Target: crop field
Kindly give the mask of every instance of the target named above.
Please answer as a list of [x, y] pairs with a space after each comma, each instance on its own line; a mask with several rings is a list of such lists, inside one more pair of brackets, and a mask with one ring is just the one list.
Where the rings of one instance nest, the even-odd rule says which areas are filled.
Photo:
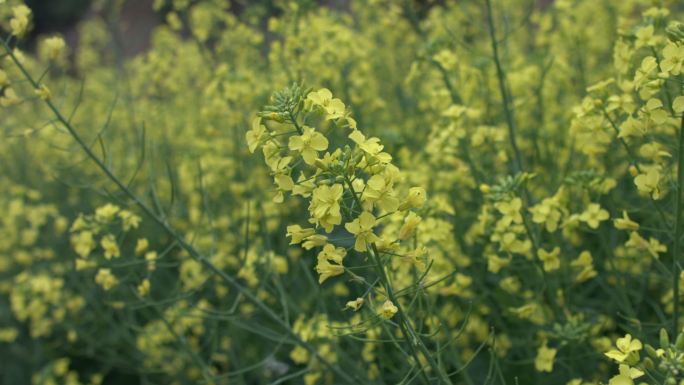
[[339, 384], [496, 385], [684, 385], [684, 2], [678, 0], [24, 0], [0, 0], [0, 385], [335, 385]]

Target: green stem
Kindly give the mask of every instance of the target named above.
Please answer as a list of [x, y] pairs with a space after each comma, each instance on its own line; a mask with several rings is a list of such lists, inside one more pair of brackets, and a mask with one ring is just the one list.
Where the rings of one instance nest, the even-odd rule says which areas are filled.
[[[424, 377], [425, 375], [424, 371], [420, 367], [420, 363], [416, 349], [417, 348], [425, 358], [430, 366], [437, 374], [441, 383], [452, 384], [448, 376], [434, 359], [422, 340], [416, 333], [397, 298], [384, 268], [380, 259], [380, 255], [375, 244], [372, 244], [369, 253], [375, 266], [376, 272], [385, 289], [388, 298], [398, 309], [397, 313], [399, 317], [399, 326], [408, 343], [417, 366], [419, 367]], [[362, 207], [361, 202], [355, 191], [349, 178], [344, 175], [344, 179], [348, 186], [358, 206]], [[430, 383], [428, 379], [423, 379]]]
[[[109, 179], [150, 218], [166, 233], [177, 242], [179, 246], [205, 267], [217, 275], [231, 286], [279, 325], [301, 346], [305, 348], [323, 364], [341, 377], [348, 383], [354, 383], [353, 379], [339, 367], [333, 365], [320, 355], [316, 349], [301, 339], [277, 314], [245, 287], [240, 284], [237, 280], [216, 266], [190, 244], [165, 220], [155, 214], [152, 208], [148, 206], [119, 179], [95, 154], [76, 131], [68, 120], [63, 116], [61, 112], [50, 100], [44, 101], [57, 119], [67, 130], [84, 152]], [[4, 40], [3, 45], [8, 54], [27, 80], [37, 90], [39, 85], [16, 57]]]
[[[616, 124], [612, 119], [609, 114], [607, 110], [602, 106], [602, 110], [606, 118], [617, 135], [619, 140], [627, 153], [629, 158], [632, 165], [634, 165], [638, 172], [641, 173], [642, 171], [637, 161], [636, 155], [632, 151], [628, 144], [624, 139], [619, 137], [620, 131]], [[670, 227], [664, 212], [656, 203], [652, 196], [649, 195], [650, 201], [653, 206], [659, 214], [663, 223], [668, 227]]]
[[503, 105], [505, 117], [507, 123], [509, 134], [509, 139], [514, 152], [516, 172], [522, 172], [524, 168], [520, 151], [517, 144], [516, 135], [516, 126], [510, 98], [506, 85], [506, 77], [501, 63], [496, 36], [495, 26], [493, 20], [491, 0], [486, 0], [488, 28], [492, 47], [497, 75], [500, 91], [503, 101]]
[[682, 185], [684, 181], [684, 115], [683, 113], [679, 130], [678, 153], [677, 177], [676, 200], [675, 227], [674, 233], [672, 265], [673, 277], [673, 326], [672, 335], [676, 337], [679, 333], [678, 321], [679, 315], [679, 270], [678, 259], [680, 255], [680, 250], [682, 226]]

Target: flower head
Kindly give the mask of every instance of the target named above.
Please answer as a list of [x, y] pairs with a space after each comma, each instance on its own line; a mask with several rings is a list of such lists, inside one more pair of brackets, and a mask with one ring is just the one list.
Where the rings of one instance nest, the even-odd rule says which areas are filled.
[[288, 146], [290, 150], [300, 152], [305, 162], [310, 165], [313, 165], [318, 155], [317, 151], [325, 151], [328, 147], [328, 140], [321, 134], [317, 132], [311, 127], [304, 127], [302, 135], [294, 136], [290, 137]]
[[360, 214], [358, 218], [349, 223], [345, 224], [345, 228], [351, 233], [354, 234], [356, 239], [354, 247], [356, 251], [362, 252], [366, 251], [369, 244], [376, 242], [381, 239], [374, 234], [373, 229], [376, 223], [376, 218], [370, 213], [365, 211]]
[[398, 311], [398, 307], [394, 305], [392, 301], [388, 300], [383, 303], [383, 304], [381, 308], [380, 314], [382, 318], [388, 319], [392, 318]]

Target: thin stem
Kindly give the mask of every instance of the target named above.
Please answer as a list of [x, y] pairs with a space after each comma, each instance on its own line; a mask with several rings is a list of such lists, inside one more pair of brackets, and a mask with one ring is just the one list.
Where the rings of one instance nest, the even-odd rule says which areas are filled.
[[[369, 251], [371, 258], [375, 265], [376, 272], [385, 289], [387, 295], [389, 299], [398, 309], [399, 323], [400, 328], [408, 343], [417, 365], [428, 384], [430, 383], [420, 365], [416, 348], [418, 348], [429, 364], [439, 377], [441, 383], [452, 384], [449, 378], [432, 356], [420, 337], [416, 333], [403, 310], [403, 308], [397, 299], [392, 286], [380, 259], [380, 255], [375, 244], [371, 244]], [[361, 201], [357, 195], [349, 178], [345, 174], [344, 179], [348, 186], [358, 206], [362, 207]]]
[[505, 117], [507, 123], [509, 134], [509, 139], [514, 152], [516, 172], [523, 172], [523, 166], [522, 157], [516, 141], [516, 126], [510, 98], [506, 85], [506, 77], [501, 62], [499, 54], [498, 45], [492, 11], [491, 0], [486, 0], [488, 27], [497, 75], [500, 91], [503, 101], [503, 105]]
[[[636, 155], [634, 154], [624, 138], [619, 137], [620, 132], [615, 122], [613, 121], [605, 107], [601, 106], [602, 110], [606, 118], [615, 132], [618, 138], [628, 155], [630, 159], [631, 164], [634, 165], [638, 172], [641, 173], [642, 171], [637, 161]], [[659, 214], [663, 223], [669, 228], [670, 226], [664, 213], [660, 207], [655, 201], [652, 196], [649, 195], [650, 201], [653, 206]]]
[[684, 181], [684, 113], [681, 118], [681, 122], [679, 131], [678, 152], [677, 178], [676, 197], [676, 204], [675, 223], [673, 253], [672, 261], [673, 283], [673, 326], [672, 335], [678, 335], [679, 329], [678, 325], [679, 311], [679, 268], [678, 261], [680, 254], [680, 250], [682, 226], [682, 185]]
[[[205, 267], [217, 275], [235, 289], [280, 326], [300, 345], [305, 348], [311, 353], [324, 365], [336, 373], [348, 383], [354, 383], [353, 379], [339, 367], [333, 365], [320, 355], [316, 349], [301, 339], [286, 322], [281, 319], [278, 315], [248, 289], [240, 284], [237, 280], [216, 266], [183, 238], [166, 220], [161, 218], [120, 180], [113, 173], [103, 161], [98, 158], [56, 106], [49, 99], [44, 101], [60, 123], [61, 122], [83, 151], [110, 180], [150, 218], [166, 233], [177, 242], [179, 246]], [[9, 46], [3, 41], [3, 46], [15, 64], [34, 88], [38, 89], [39, 85], [16, 57]]]

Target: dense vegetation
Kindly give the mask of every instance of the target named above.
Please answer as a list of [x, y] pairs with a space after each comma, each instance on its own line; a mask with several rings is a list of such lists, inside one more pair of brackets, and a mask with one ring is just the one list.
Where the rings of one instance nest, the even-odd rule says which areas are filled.
[[157, 0], [153, 6], [163, 17], [147, 51], [129, 59], [120, 55], [112, 16], [123, 2], [94, 2], [93, 7], [110, 6], [107, 20], [95, 13], [79, 25], [78, 44], [67, 45], [59, 34], [39, 36], [36, 44], [25, 44], [37, 14], [18, 0], [0, 0], [0, 130], [0, 384], [451, 384], [684, 385], [683, 283], [684, 69], [684, 6], [678, 1], [594, 0], [353, 1], [334, 8], [303, 0], [240, 3], [239, 12], [226, 0]]

